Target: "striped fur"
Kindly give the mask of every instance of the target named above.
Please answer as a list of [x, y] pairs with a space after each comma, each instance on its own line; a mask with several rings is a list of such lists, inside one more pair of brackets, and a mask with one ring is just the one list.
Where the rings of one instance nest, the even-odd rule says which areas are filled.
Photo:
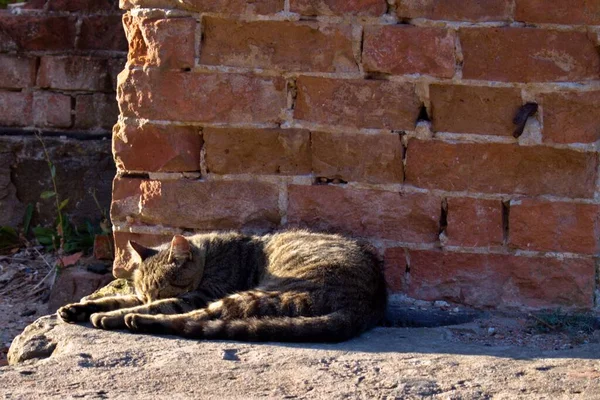
[[107, 329], [128, 329], [135, 332], [170, 334], [199, 339], [225, 339], [251, 341], [333, 342], [346, 340], [374, 326], [383, 316], [386, 303], [386, 289], [378, 258], [370, 247], [340, 236], [299, 231], [291, 231], [263, 236], [249, 236], [236, 233], [217, 233], [196, 235], [186, 238], [175, 236], [171, 243], [156, 249], [148, 249], [132, 242], [130, 251], [137, 264], [134, 276], [135, 296], [110, 297], [68, 305], [57, 312], [65, 322], [77, 322], [89, 319], [95, 327]]

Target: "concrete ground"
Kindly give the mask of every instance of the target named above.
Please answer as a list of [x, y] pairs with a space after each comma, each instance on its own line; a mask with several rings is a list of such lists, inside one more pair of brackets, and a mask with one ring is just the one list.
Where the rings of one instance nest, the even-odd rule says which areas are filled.
[[[457, 327], [421, 328], [378, 328], [348, 342], [333, 345], [291, 344], [272, 343], [260, 344], [225, 342], [206, 342], [96, 330], [89, 327], [58, 323], [54, 317], [44, 317], [31, 326], [14, 342], [9, 355], [14, 365], [0, 368], [0, 397], [10, 399], [95, 399], [448, 399], [600, 399], [600, 343], [589, 343], [565, 350], [542, 350], [525, 347], [462, 343], [453, 340]], [[43, 357], [37, 360], [18, 361], [32, 356]]]

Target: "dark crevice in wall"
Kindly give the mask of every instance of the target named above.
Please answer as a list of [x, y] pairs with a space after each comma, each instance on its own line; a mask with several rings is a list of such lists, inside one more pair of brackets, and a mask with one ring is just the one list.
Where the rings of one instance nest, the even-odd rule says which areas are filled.
[[365, 79], [368, 80], [389, 80], [389, 79], [391, 75], [387, 73], [375, 72], [366, 72], [365, 75]]
[[425, 104], [422, 104], [418, 115], [416, 123], [417, 122], [422, 121], [431, 122], [431, 119], [429, 115], [426, 107]]
[[502, 216], [503, 238], [503, 242], [505, 245], [508, 243], [509, 235], [509, 222], [510, 204], [510, 200], [506, 201], [502, 201]]
[[44, 137], [52, 137], [59, 138], [63, 137], [69, 139], [85, 141], [96, 140], [103, 140], [110, 139], [112, 135], [111, 131], [101, 132], [71, 131], [59, 131], [61, 130], [54, 131], [39, 129], [9, 128], [0, 127], [0, 137], [5, 136], [5, 137], [16, 136], [35, 136], [37, 133]]
[[443, 198], [441, 204], [441, 210], [439, 224], [439, 230], [438, 234], [440, 235], [446, 231], [448, 224], [448, 203], [447, 198]]
[[142, 179], [146, 180], [150, 179], [149, 174], [147, 173], [139, 173], [129, 172], [125, 172], [120, 175], [121, 178], [138, 179]]

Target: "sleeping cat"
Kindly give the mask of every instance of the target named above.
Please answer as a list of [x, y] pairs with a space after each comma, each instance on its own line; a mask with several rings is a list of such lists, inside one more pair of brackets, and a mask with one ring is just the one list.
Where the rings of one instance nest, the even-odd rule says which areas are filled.
[[134, 332], [169, 334], [198, 339], [223, 339], [253, 341], [334, 342], [346, 340], [376, 325], [383, 317], [387, 299], [384, 279], [377, 256], [370, 247], [338, 235], [313, 233], [306, 231], [290, 231], [264, 236], [250, 236], [237, 233], [221, 233], [199, 234], [191, 237], [175, 236], [170, 243], [155, 250], [129, 241], [130, 252], [136, 266], [133, 277], [136, 295], [104, 298], [67, 305], [58, 310], [59, 317], [67, 322], [91, 321], [95, 327], [106, 329], [128, 329]]

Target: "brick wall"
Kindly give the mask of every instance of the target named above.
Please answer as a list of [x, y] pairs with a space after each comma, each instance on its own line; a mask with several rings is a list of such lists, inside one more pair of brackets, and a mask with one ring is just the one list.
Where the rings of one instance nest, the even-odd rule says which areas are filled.
[[121, 115], [113, 135], [113, 149], [119, 173], [114, 182], [112, 214], [119, 256], [114, 271], [117, 276], [127, 276], [126, 240], [132, 238], [153, 246], [173, 233], [218, 229], [261, 231], [293, 226], [305, 226], [367, 238], [382, 251], [390, 290], [424, 300], [446, 300], [488, 308], [595, 307], [599, 245], [598, 145], [600, 138], [600, 2], [581, 0], [488, 0], [261, 0], [185, 0], [121, 0], [130, 52], [126, 69], [119, 76], [117, 89]]
[[52, 200], [41, 200], [38, 195], [52, 187], [40, 143], [33, 136], [34, 132], [63, 139], [44, 139], [57, 166], [61, 196], [70, 200], [66, 211], [76, 219], [97, 218], [99, 213], [89, 190], [95, 188], [101, 204], [108, 206], [110, 202], [110, 181], [114, 173], [108, 139], [119, 112], [116, 100], [116, 78], [125, 63], [127, 46], [117, 2], [112, 0], [34, 0], [0, 11], [0, 210], [0, 225], [8, 224], [15, 226], [21, 222], [25, 203], [37, 204], [36, 222], [51, 223], [54, 219]]

